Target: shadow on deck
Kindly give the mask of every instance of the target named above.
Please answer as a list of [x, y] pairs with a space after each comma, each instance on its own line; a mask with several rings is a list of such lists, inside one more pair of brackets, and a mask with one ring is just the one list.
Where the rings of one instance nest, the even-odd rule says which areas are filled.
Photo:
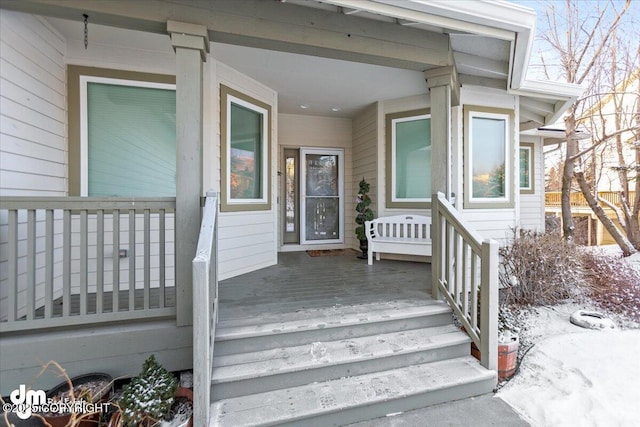
[[332, 307], [404, 300], [431, 300], [431, 264], [417, 262], [385, 260], [377, 261], [370, 267], [366, 261], [357, 258], [357, 252], [353, 251], [353, 254], [311, 257], [307, 252], [279, 253], [277, 265], [239, 276], [220, 282], [219, 287], [220, 310], [218, 319], [222, 321], [298, 312], [305, 309], [319, 309]]

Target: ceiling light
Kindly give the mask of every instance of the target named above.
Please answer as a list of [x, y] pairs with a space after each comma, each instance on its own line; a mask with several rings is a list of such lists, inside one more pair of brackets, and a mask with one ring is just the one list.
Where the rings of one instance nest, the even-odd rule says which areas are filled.
[[307, 109], [311, 106], [307, 104], [303, 104], [299, 106], [301, 107], [299, 108], [303, 109]]
[[341, 108], [339, 107], [333, 107], [330, 109], [334, 112], [337, 112], [341, 110]]

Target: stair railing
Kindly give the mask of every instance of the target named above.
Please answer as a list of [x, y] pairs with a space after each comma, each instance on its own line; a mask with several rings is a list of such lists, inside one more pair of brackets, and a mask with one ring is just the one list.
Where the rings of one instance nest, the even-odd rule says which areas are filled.
[[481, 354], [481, 365], [490, 370], [497, 370], [498, 348], [498, 242], [491, 239], [482, 239], [462, 217], [458, 211], [447, 201], [442, 193], [433, 196], [432, 225], [433, 254], [432, 259], [432, 290], [434, 298], [439, 299], [443, 297], [451, 307], [466, 331], [480, 350]]
[[193, 374], [194, 402], [193, 425], [200, 426], [209, 425], [211, 376], [212, 372], [215, 331], [218, 314], [217, 236], [218, 198], [216, 192], [207, 192], [204, 207], [196, 255], [192, 262], [193, 274]]

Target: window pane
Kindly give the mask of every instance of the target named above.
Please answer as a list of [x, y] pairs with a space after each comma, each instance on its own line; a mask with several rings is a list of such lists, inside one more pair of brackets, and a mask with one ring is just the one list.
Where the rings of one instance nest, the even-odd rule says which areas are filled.
[[88, 141], [88, 196], [143, 196], [150, 197], [175, 196], [176, 168], [176, 158], [175, 91], [162, 89], [95, 83], [87, 83]]
[[472, 198], [505, 198], [505, 166], [506, 144], [505, 137], [506, 125], [505, 120], [476, 117], [472, 117]]
[[339, 204], [340, 204], [339, 197], [319, 197], [317, 198], [307, 198], [305, 202], [306, 222], [306, 240], [332, 240], [340, 238]]
[[306, 163], [306, 193], [307, 197], [318, 196], [338, 196], [338, 155], [325, 155], [307, 154], [305, 159]]
[[395, 179], [395, 199], [422, 199], [429, 198], [431, 193], [431, 153], [430, 130], [430, 119], [420, 119], [416, 120], [395, 122], [395, 163], [394, 167]]
[[530, 181], [530, 155], [531, 151], [527, 148], [520, 148], [520, 187], [525, 189], [531, 188]]
[[262, 160], [263, 122], [262, 114], [231, 102], [230, 158], [230, 195], [232, 199], [262, 199]]

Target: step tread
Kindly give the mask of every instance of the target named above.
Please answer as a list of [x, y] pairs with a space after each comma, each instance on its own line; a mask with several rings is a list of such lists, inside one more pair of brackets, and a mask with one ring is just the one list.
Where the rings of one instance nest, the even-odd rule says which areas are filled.
[[469, 337], [453, 325], [425, 328], [347, 339], [315, 343], [219, 357], [214, 359], [215, 366], [213, 370], [212, 383], [216, 384], [253, 378], [264, 377], [326, 366], [358, 362], [362, 360], [369, 360], [445, 347], [470, 342]]
[[355, 407], [363, 407], [389, 401], [396, 400], [472, 383], [495, 380], [496, 373], [482, 368], [476, 359], [470, 356], [458, 358], [390, 370], [290, 388], [222, 400], [212, 403], [212, 425], [227, 426], [248, 426], [271, 425], [320, 416]]
[[258, 324], [238, 325], [226, 322], [219, 322], [216, 329], [216, 341], [221, 341], [272, 335], [312, 330], [336, 328], [371, 323], [413, 318], [452, 312], [450, 307], [444, 303], [439, 302], [431, 304], [414, 306], [388, 306], [380, 304], [374, 305], [352, 306], [347, 310], [343, 307], [338, 307], [331, 309], [325, 309], [321, 311], [305, 311], [306, 315], [298, 319], [269, 321], [267, 318], [261, 319], [262, 323]]

